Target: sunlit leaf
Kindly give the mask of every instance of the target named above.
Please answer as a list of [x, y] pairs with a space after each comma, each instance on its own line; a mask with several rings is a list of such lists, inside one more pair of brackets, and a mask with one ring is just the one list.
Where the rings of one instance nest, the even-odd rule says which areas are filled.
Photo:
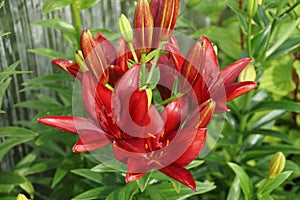
[[49, 0], [45, 2], [43, 6], [43, 11], [45, 14], [50, 12], [67, 6], [71, 4], [74, 0]]
[[239, 200], [240, 198], [241, 191], [240, 182], [239, 178], [236, 176], [231, 184], [231, 186], [229, 192], [227, 196], [227, 200]]

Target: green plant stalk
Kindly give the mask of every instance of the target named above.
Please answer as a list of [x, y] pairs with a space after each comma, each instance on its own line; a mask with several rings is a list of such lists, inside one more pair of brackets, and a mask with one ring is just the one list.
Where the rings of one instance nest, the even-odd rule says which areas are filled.
[[135, 62], [138, 63], [138, 59], [136, 54], [132, 43], [128, 43], [128, 46], [133, 56]]
[[142, 53], [141, 56], [141, 74], [142, 72], [141, 78], [141, 82], [143, 86], [145, 84], [146, 70], [146, 53]]
[[184, 95], [183, 93], [179, 93], [175, 95], [170, 97], [170, 98], [167, 99], [159, 103], [161, 106], [167, 105], [169, 103], [177, 99], [178, 98], [179, 98]]
[[80, 11], [76, 2], [74, 3], [72, 3], [71, 6], [72, 19], [72, 23], [76, 31], [77, 36], [79, 36], [76, 38], [80, 38], [81, 30], [81, 24]]
[[149, 75], [147, 79], [146, 83], [149, 83], [152, 78], [154, 70], [155, 69], [159, 59], [160, 55], [160, 53], [165, 43], [165, 41], [161, 41], [159, 44], [158, 51], [155, 57], [154, 56], [154, 60], [150, 70]]
[[252, 48], [251, 41], [252, 25], [252, 17], [249, 17], [248, 23], [247, 38], [247, 47], [248, 55], [251, 59], [252, 55]]

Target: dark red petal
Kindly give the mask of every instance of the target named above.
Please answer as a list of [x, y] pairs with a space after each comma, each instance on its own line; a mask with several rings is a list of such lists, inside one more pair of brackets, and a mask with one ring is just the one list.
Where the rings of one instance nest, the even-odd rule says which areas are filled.
[[196, 184], [193, 177], [190, 172], [186, 169], [180, 166], [174, 165], [176, 164], [172, 164], [159, 170], [160, 171], [170, 177], [189, 187], [195, 191], [196, 191]]
[[234, 81], [237, 77], [243, 70], [252, 60], [252, 58], [246, 58], [239, 60], [231, 64], [221, 71], [221, 77], [223, 78], [224, 84], [225, 86], [230, 84], [230, 83], [234, 82]]
[[169, 134], [170, 134], [177, 130], [183, 123], [188, 112], [189, 105], [186, 97], [181, 97], [171, 102], [167, 105], [162, 113], [162, 117], [164, 120], [164, 125], [165, 123], [164, 130], [164, 138], [168, 138]]
[[202, 71], [209, 66], [206, 66], [206, 60], [205, 45], [202, 40], [197, 40], [191, 48], [188, 53], [182, 67], [181, 72], [182, 74], [190, 84], [191, 85], [193, 85], [195, 82], [200, 72], [200, 74], [203, 73]]
[[210, 99], [206, 101], [198, 106], [189, 117], [184, 127], [194, 128], [198, 129], [199, 128], [205, 128], [209, 123], [213, 115], [215, 108], [215, 102], [212, 100]]
[[59, 67], [67, 72], [71, 75], [76, 78], [80, 81], [82, 80], [82, 74], [83, 74], [81, 70], [80, 69], [79, 65], [75, 62], [65, 59], [60, 59], [62, 58], [53, 60], [52, 61], [51, 63]]
[[80, 140], [72, 147], [73, 152], [83, 152], [95, 150], [103, 147], [111, 143], [109, 139], [106, 136], [104, 132], [100, 129], [96, 131], [86, 130], [79, 130]]
[[119, 41], [118, 50], [118, 67], [119, 65], [123, 72], [126, 72], [128, 70], [128, 66], [127, 63], [129, 60], [133, 60], [133, 58], [132, 54], [127, 45], [126, 41], [121, 37]]
[[115, 87], [115, 86], [121, 77], [123, 76], [124, 72], [121, 67], [120, 67], [117, 65], [109, 65], [107, 71], [108, 69], [109, 79], [108, 84], [113, 87]]
[[247, 82], [243, 82], [231, 84], [231, 85], [226, 87], [226, 101], [229, 101], [235, 98], [248, 92], [257, 87], [257, 83], [250, 81], [245, 81]]
[[180, 158], [179, 158], [173, 163], [179, 166], [185, 166], [187, 165], [197, 158], [205, 145], [206, 141], [207, 130], [203, 128], [200, 128], [197, 132], [197, 133], [192, 143], [186, 151], [182, 154]]
[[96, 37], [96, 41], [98, 41], [101, 47], [101, 49], [103, 49], [104, 54], [106, 58], [107, 64], [110, 65], [114, 65], [116, 64], [117, 56], [117, 52], [113, 44], [108, 40], [99, 32]]
[[205, 66], [209, 68], [214, 68], [218, 70], [219, 70], [219, 66], [218, 59], [212, 44], [210, 40], [206, 37], [205, 36], [201, 36], [200, 40], [203, 42], [206, 53], [207, 60], [206, 61], [207, 63], [205, 64], [209, 66]]
[[138, 90], [134, 92], [130, 98], [129, 103], [129, 111], [131, 119], [138, 125], [141, 126], [147, 125], [146, 123], [148, 122], [149, 124], [149, 121], [148, 116], [149, 118], [148, 111], [148, 99], [147, 95], [146, 90]]
[[95, 130], [99, 129], [92, 123], [92, 122], [85, 118], [70, 116], [45, 116], [47, 117], [42, 117], [38, 119], [39, 123], [58, 129], [68, 132], [76, 134], [78, 134], [78, 129]]
[[83, 76], [82, 87], [82, 98], [83, 104], [88, 115], [92, 118], [94, 122], [96, 122], [98, 121], [97, 117], [97, 113], [100, 111], [99, 104], [96, 104], [95, 101], [95, 97], [97, 84], [98, 82], [96, 81], [94, 76], [88, 71], [89, 72], [85, 72]]

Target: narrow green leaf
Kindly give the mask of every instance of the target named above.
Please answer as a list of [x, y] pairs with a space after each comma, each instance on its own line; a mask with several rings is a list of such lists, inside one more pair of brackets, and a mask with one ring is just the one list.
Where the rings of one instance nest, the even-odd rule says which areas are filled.
[[253, 194], [253, 185], [251, 181], [251, 180], [248, 175], [243, 168], [238, 165], [234, 163], [229, 162], [228, 164], [233, 171], [234, 171], [240, 182], [240, 184], [246, 200], [249, 199], [251, 199]]
[[95, 166], [91, 169], [91, 171], [96, 172], [102, 173], [111, 172], [120, 172], [119, 170], [109, 167], [103, 164], [99, 164]]
[[167, 199], [166, 195], [161, 191], [160, 192], [159, 188], [149, 187], [147, 187], [145, 191], [145, 193], [149, 196], [151, 200], [166, 199]]
[[237, 16], [240, 24], [241, 29], [245, 35], [246, 33], [247, 35], [247, 30], [248, 28], [247, 23], [244, 16], [242, 15], [240, 11], [239, 11], [235, 8], [233, 6], [229, 5], [230, 9], [232, 9]]
[[12, 79], [13, 78], [8, 78], [7, 80], [3, 82], [0, 86], [0, 107], [1, 107], [3, 99], [3, 97], [5, 93], [6, 89], [7, 90]]
[[58, 30], [65, 34], [69, 34], [73, 36], [75, 39], [76, 41], [76, 31], [73, 25], [69, 23], [66, 21], [60, 19], [54, 18], [56, 19], [51, 19], [43, 20], [33, 23], [33, 25], [37, 25], [42, 26], [49, 28], [53, 28]]
[[50, 12], [67, 6], [71, 4], [74, 0], [58, 0], [60, 1], [54, 0], [49, 0], [45, 2], [43, 6], [43, 11], [45, 14]]
[[252, 41], [251, 39], [252, 44], [252, 48], [254, 53], [253, 56], [256, 58], [260, 57], [265, 51], [266, 53], [266, 48], [268, 44], [267, 43], [268, 39], [270, 36], [272, 24], [270, 23], [265, 29], [253, 37]]
[[24, 128], [16, 127], [3, 127], [1, 128], [0, 129], [0, 137], [35, 137], [39, 135], [39, 134], [35, 132]]
[[25, 181], [24, 177], [23, 177], [16, 173], [12, 172], [4, 172], [0, 171], [0, 182], [1, 184], [14, 185], [18, 185], [25, 182]]
[[284, 114], [285, 114], [285, 111], [283, 110], [273, 110], [257, 121], [251, 126], [250, 130], [253, 130], [263, 126], [264, 125], [279, 118], [280, 117]]
[[287, 143], [292, 144], [293, 142], [286, 134], [280, 133], [280, 132], [267, 129], [261, 129], [253, 131], [252, 131], [247, 134], [258, 134], [266, 136], [272, 136], [278, 138]]
[[139, 190], [136, 183], [134, 182], [129, 182], [131, 183], [127, 183], [118, 193], [118, 198], [116, 199], [132, 200], [134, 195], [139, 192]]
[[24, 180], [26, 180], [25, 182], [20, 184], [20, 187], [25, 191], [26, 191], [27, 194], [29, 194], [31, 199], [35, 198], [34, 197], [34, 188], [31, 182], [27, 179]]
[[272, 46], [266, 53], [266, 57], [268, 57], [274, 53], [288, 38], [292, 33], [298, 26], [300, 22], [300, 18], [298, 18], [295, 22], [291, 23], [291, 25], [287, 28], [285, 32]]
[[141, 178], [137, 180], [137, 184], [139, 187], [141, 192], [144, 192], [148, 184], [151, 179], [151, 178], [153, 171], [152, 171], [148, 173]]
[[1, 1], [3, 2], [0, 2], [0, 10], [4, 5], [5, 1]]
[[300, 37], [292, 37], [288, 39], [280, 46], [271, 54], [269, 55], [268, 59], [273, 59], [281, 56], [284, 55], [288, 54], [289, 52], [295, 49], [300, 46]]
[[6, 33], [2, 33], [1, 32], [0, 37], [6, 36], [4, 35], [8, 35], [12, 32], [4, 32]]
[[56, 169], [54, 176], [52, 181], [51, 188], [55, 188], [56, 185], [67, 175], [68, 171], [69, 170], [64, 169], [59, 167], [59, 168]]
[[172, 200], [184, 200], [192, 196], [202, 194], [212, 190], [215, 189], [216, 186], [211, 182], [196, 182], [197, 191], [196, 192], [187, 187], [181, 187], [180, 192], [178, 194], [170, 182], [165, 182], [151, 187], [155, 187], [158, 191], [159, 189], [166, 197], [167, 195], [167, 199]]
[[93, 181], [101, 184], [102, 183], [102, 179], [103, 179], [100, 173], [92, 171], [89, 169], [73, 169], [75, 170], [71, 170], [71, 172], [78, 175]]
[[117, 189], [116, 188], [115, 186], [102, 186], [100, 187], [91, 189], [72, 198], [72, 200], [83, 200], [98, 199], [102, 199], [104, 198], [113, 191]]
[[240, 182], [239, 178], [236, 176], [231, 184], [231, 186], [229, 192], [227, 196], [227, 200], [239, 200], [240, 198], [241, 191]]
[[0, 85], [2, 81], [3, 82], [8, 75], [12, 75], [11, 74], [7, 74], [5, 73], [9, 73], [13, 71], [20, 63], [20, 61], [18, 61], [14, 63], [8, 67], [2, 72], [0, 74]]
[[266, 180], [263, 184], [262, 183], [258, 189], [258, 193], [261, 194], [268, 194], [270, 193], [281, 185], [293, 172], [291, 171], [287, 171], [280, 174], [273, 179], [266, 179]]
[[189, 169], [195, 168], [203, 164], [204, 162], [204, 160], [195, 160], [191, 162], [186, 168]]
[[1, 143], [0, 144], [0, 162], [8, 151], [15, 146], [19, 145], [20, 144], [28, 142], [34, 139], [34, 137], [25, 137], [23, 138], [9, 138], [5, 140]]
[[80, 0], [82, 1], [78, 1], [79, 5], [80, 10], [81, 9], [85, 9], [89, 8], [93, 6], [100, 1], [102, 0]]
[[258, 104], [254, 107], [252, 108], [251, 112], [254, 112], [266, 110], [282, 110], [290, 112], [300, 112], [300, 103], [295, 102], [291, 101], [283, 100], [279, 100], [281, 101], [263, 101]]
[[61, 52], [56, 51], [56, 50], [45, 48], [38, 48], [34, 49], [30, 49], [28, 50], [29, 52], [44, 56], [45, 56], [51, 59], [63, 58], [68, 59], [68, 56]]

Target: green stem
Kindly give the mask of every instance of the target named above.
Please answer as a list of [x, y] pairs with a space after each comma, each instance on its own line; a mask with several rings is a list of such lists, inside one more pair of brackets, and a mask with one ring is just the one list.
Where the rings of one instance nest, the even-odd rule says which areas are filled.
[[170, 97], [170, 98], [167, 99], [159, 103], [159, 104], [163, 106], [166, 105], [171, 102], [177, 99], [178, 98], [179, 98], [184, 95], [183, 93], [179, 93], [175, 95]]
[[247, 46], [248, 56], [251, 57], [252, 57], [252, 48], [251, 41], [252, 25], [252, 18], [249, 18], [248, 24], [247, 39]]
[[71, 4], [72, 21], [74, 27], [76, 31], [77, 38], [80, 38], [81, 30], [81, 24], [80, 11], [76, 2]]
[[135, 62], [138, 63], [138, 59], [136, 54], [132, 43], [128, 43], [129, 48], [133, 56]]
[[147, 54], [143, 53], [141, 55], [141, 85], [144, 85], [145, 81], [146, 73], [146, 55]]
[[153, 74], [154, 71], [157, 65], [160, 55], [161, 50], [163, 47], [165, 43], [165, 41], [161, 41], [159, 44], [158, 51], [155, 57], [154, 56], [154, 60], [150, 70], [149, 75], [147, 79], [146, 83], [149, 83], [151, 81]]

